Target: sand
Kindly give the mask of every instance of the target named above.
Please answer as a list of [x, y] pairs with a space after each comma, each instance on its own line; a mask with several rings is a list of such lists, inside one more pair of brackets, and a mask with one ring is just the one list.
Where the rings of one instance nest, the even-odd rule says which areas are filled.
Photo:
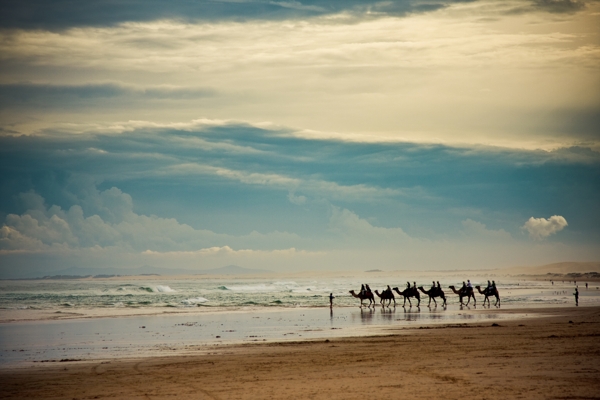
[[389, 335], [373, 337], [343, 338], [325, 340], [220, 346], [186, 355], [77, 362], [38, 363], [12, 370], [0, 370], [1, 398], [82, 399], [330, 399], [380, 398], [389, 399], [457, 399], [462, 398], [477, 399], [516, 398], [539, 399], [600, 399], [600, 307], [568, 308], [524, 310], [530, 315], [543, 313], [546, 317], [504, 321], [495, 326], [490, 322], [442, 325], [428, 328], [389, 328]]

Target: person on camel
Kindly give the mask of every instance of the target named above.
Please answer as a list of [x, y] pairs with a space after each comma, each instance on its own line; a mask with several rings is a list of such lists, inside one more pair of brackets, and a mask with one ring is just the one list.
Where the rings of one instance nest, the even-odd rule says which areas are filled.
[[360, 295], [364, 295], [365, 293], [365, 286], [363, 283], [361, 286]]
[[441, 286], [438, 280], [437, 283], [437, 288], [440, 289], [441, 289]]
[[466, 286], [471, 289], [472, 289], [472, 285], [470, 281], [471, 280], [467, 280], [467, 284]]
[[463, 283], [461, 290], [466, 290], [467, 288], [467, 286], [464, 280]]
[[411, 282], [407, 281], [407, 289], [410, 289], [411, 285], [410, 287], [410, 283]]
[[367, 293], [371, 293], [372, 292], [368, 284], [365, 284], [366, 290]]
[[436, 288], [436, 284], [434, 280], [432, 283], [432, 287], [430, 288], [430, 292], [435, 290]]
[[386, 291], [390, 293], [392, 293], [392, 290], [390, 286], [388, 284], [387, 287]]
[[494, 280], [492, 280], [492, 288], [495, 289], [496, 289], [496, 285]]

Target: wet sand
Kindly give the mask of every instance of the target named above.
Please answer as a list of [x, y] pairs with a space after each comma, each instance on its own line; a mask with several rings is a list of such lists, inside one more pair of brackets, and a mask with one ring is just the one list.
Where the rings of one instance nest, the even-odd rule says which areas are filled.
[[228, 345], [199, 349], [188, 354], [169, 357], [167, 348], [164, 356], [133, 359], [119, 359], [78, 362], [37, 363], [14, 369], [0, 371], [1, 398], [84, 399], [114, 398], [119, 399], [305, 399], [402, 398], [410, 399], [461, 398], [589, 399], [600, 398], [600, 307], [567, 308], [502, 311], [546, 315], [540, 318], [514, 319], [497, 322], [497, 327], [490, 321], [420, 327], [389, 328], [387, 336], [321, 339], [309, 341]]

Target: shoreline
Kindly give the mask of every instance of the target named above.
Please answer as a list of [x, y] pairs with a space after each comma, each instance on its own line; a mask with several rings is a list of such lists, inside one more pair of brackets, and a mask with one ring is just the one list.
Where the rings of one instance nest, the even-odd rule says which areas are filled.
[[311, 398], [341, 399], [357, 393], [375, 393], [379, 396], [422, 398], [462, 398], [467, 390], [472, 398], [491, 398], [498, 395], [508, 398], [597, 398], [600, 391], [600, 307], [554, 307], [500, 310], [504, 313], [523, 312], [539, 316], [507, 320], [496, 323], [490, 321], [422, 327], [389, 327], [384, 335], [277, 342], [220, 345], [205, 349], [191, 349], [188, 355], [169, 356], [167, 350], [160, 356], [73, 362], [39, 363], [10, 370], [0, 370], [4, 390], [0, 398], [167, 398], [175, 395], [181, 398], [243, 399], [272, 397], [280, 399]]
[[[91, 360], [110, 358], [126, 358], [136, 355], [151, 357], [162, 355], [164, 347], [174, 354], [186, 354], [190, 348], [197, 349], [205, 347], [254, 342], [276, 342], [296, 339], [305, 340], [333, 339], [343, 337], [365, 337], [385, 334], [391, 329], [402, 327], [422, 327], [490, 321], [500, 322], [508, 319], [523, 318], [529, 308], [509, 308], [504, 310], [493, 307], [452, 307], [438, 307], [375, 309], [359, 309], [355, 307], [333, 308], [321, 307], [286, 309], [261, 309], [203, 313], [199, 314], [172, 314], [103, 318], [81, 318], [60, 320], [23, 321], [0, 324], [0, 368], [8, 368], [21, 364], [59, 361], [63, 359]], [[544, 307], [536, 310], [534, 315], [544, 315]], [[566, 307], [559, 307], [553, 312], [565, 312]]]

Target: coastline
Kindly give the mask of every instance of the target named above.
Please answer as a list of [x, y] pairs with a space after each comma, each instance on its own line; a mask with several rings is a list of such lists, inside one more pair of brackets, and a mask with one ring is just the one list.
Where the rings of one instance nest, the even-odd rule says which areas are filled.
[[222, 345], [200, 349], [192, 349], [185, 355], [170, 356], [167, 348], [161, 356], [138, 358], [107, 359], [83, 362], [38, 363], [10, 370], [0, 370], [4, 390], [0, 398], [167, 398], [175, 395], [179, 398], [237, 399], [266, 398], [288, 399], [305, 398], [341, 399], [369, 393], [396, 398], [463, 398], [467, 390], [470, 398], [492, 398], [500, 395], [507, 398], [596, 398], [600, 392], [600, 307], [501, 309], [501, 313], [526, 313], [528, 318], [508, 319], [500, 322], [482, 321], [410, 327], [387, 327], [385, 335]]

